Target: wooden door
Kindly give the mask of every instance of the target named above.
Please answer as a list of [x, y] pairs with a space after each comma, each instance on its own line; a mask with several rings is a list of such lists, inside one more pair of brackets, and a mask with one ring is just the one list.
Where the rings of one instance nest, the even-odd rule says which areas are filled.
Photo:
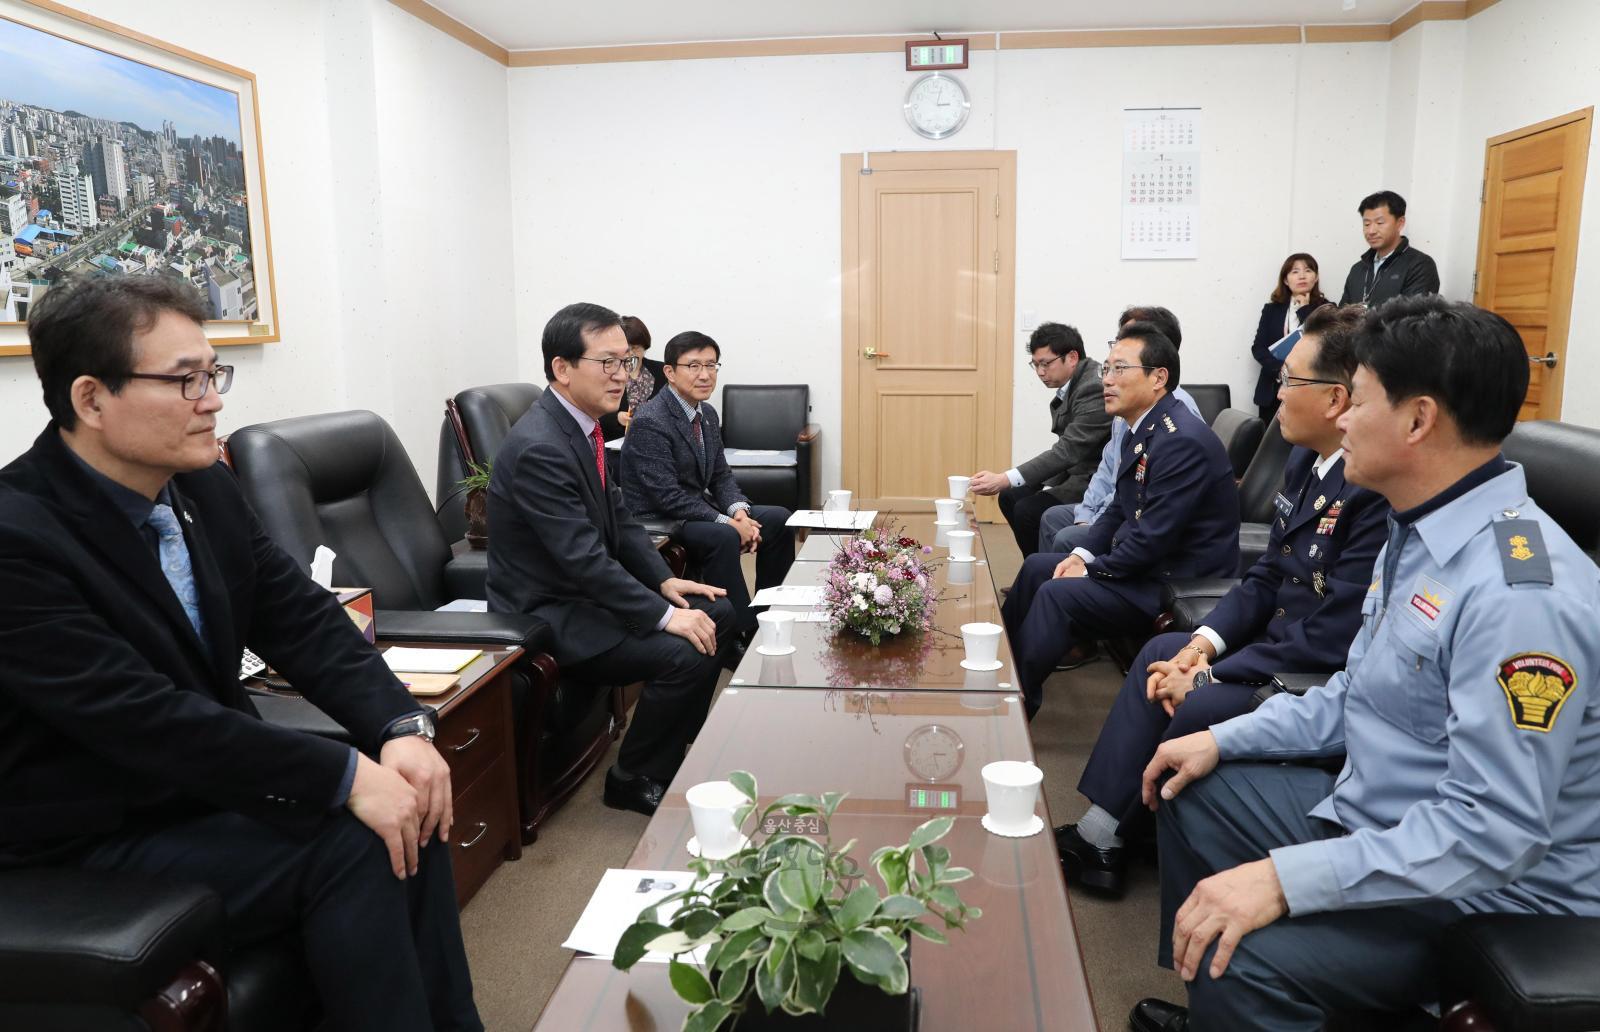
[[1593, 107], [1489, 139], [1487, 146], [1474, 303], [1502, 315], [1519, 331], [1530, 357], [1530, 385], [1519, 419], [1560, 419], [1560, 413], [1581, 208]]
[[[879, 499], [886, 507], [916, 508], [946, 494], [948, 475], [1009, 468], [1013, 357], [1010, 353], [1013, 291], [1015, 153], [987, 151], [873, 155], [866, 175], [860, 153], [843, 157], [843, 481], [861, 499]], [[979, 518], [999, 519], [994, 499], [979, 499]]]

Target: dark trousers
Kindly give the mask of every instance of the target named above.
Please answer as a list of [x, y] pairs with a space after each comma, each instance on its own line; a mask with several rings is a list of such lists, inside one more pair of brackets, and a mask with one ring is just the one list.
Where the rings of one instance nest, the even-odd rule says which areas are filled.
[[630, 725], [619, 748], [618, 763], [628, 773], [645, 775], [664, 784], [670, 782], [684, 756], [685, 750], [703, 723], [720, 673], [721, 655], [734, 634], [733, 610], [727, 599], [708, 600], [700, 596], [690, 596], [691, 605], [710, 614], [717, 625], [718, 653], [711, 656], [702, 655], [687, 639], [660, 630], [641, 636], [627, 636], [607, 651], [569, 667], [573, 678], [603, 684], [629, 684], [642, 679], [645, 683]]
[[1147, 700], [1148, 664], [1169, 659], [1193, 637], [1185, 632], [1156, 635], [1143, 647], [1128, 672], [1124, 684], [1106, 718], [1078, 786], [1080, 793], [1098, 806], [1125, 821], [1123, 835], [1131, 822], [1145, 826], [1141, 790], [1143, 771], [1160, 742], [1199, 731], [1248, 711], [1255, 689], [1250, 686], [1214, 682], [1188, 694], [1171, 718], [1160, 703]]
[[458, 921], [448, 845], [435, 838], [420, 854], [417, 874], [403, 881], [395, 878], [383, 840], [345, 811], [331, 813], [314, 837], [300, 840], [240, 814], [218, 813], [151, 830], [119, 834], [90, 848], [79, 863], [87, 869], [125, 871], [209, 886], [224, 902], [229, 947], [236, 948], [288, 933], [298, 934], [328, 1028], [382, 1032], [483, 1029], [472, 998], [472, 986]]
[[1040, 526], [1041, 520], [1046, 510], [1064, 503], [1048, 491], [1036, 486], [1025, 485], [1001, 490], [997, 499], [1001, 511], [1012, 531], [1024, 559], [1039, 550]]
[[[1445, 929], [1464, 914], [1447, 901], [1426, 901], [1415, 905], [1288, 915], [1243, 937], [1221, 979], [1212, 980], [1207, 973], [1216, 945], [1208, 949], [1189, 987], [1190, 1029], [1195, 1031], [1265, 1029], [1281, 1032], [1321, 1030], [1328, 1015], [1367, 1011], [1399, 1011], [1439, 1000], [1438, 947]], [[1171, 933], [1176, 913], [1199, 881], [1215, 873], [1265, 857], [1274, 848], [1343, 835], [1340, 827], [1306, 814], [1332, 790], [1335, 776], [1318, 768], [1290, 764], [1224, 763], [1208, 776], [1188, 786], [1175, 800], [1162, 802], [1158, 815], [1161, 897], [1160, 964], [1172, 967]]]
[[1153, 580], [1108, 580], [1090, 577], [1053, 579], [1054, 568], [1067, 556], [1063, 553], [1038, 553], [1026, 559], [1003, 606], [1002, 613], [1023, 693], [1025, 708], [1030, 720], [1042, 703], [1042, 684], [1072, 645], [1114, 635], [1142, 633], [1159, 612], [1161, 596], [1160, 583]]
[[[753, 630], [756, 625], [756, 611], [751, 608], [749, 595], [740, 561], [740, 540], [737, 530], [728, 525], [709, 521], [685, 521], [680, 538], [689, 556], [690, 567], [702, 581], [725, 589], [735, 615], [735, 625], [739, 631]], [[756, 554], [756, 589], [780, 585], [793, 563], [795, 555], [794, 530], [786, 524], [791, 514], [785, 507], [752, 505], [749, 516], [761, 524], [761, 541]]]

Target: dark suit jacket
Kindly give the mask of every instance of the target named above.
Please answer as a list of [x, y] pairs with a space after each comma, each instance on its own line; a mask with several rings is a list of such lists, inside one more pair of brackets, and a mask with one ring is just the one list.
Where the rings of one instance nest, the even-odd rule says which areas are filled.
[[1207, 424], [1168, 393], [1124, 438], [1113, 501], [1090, 528], [1081, 545], [1097, 557], [1088, 566], [1089, 576], [1113, 580], [1155, 579], [1232, 576], [1238, 568], [1240, 512], [1236, 482], [1223, 444]]
[[1098, 465], [1111, 431], [1111, 416], [1105, 410], [1099, 362], [1084, 358], [1069, 383], [1066, 398], [1052, 397], [1050, 403], [1052, 430], [1058, 437], [1051, 449], [1018, 465], [1017, 469], [1027, 485], [1041, 485], [1063, 504], [1080, 501]]
[[1396, 249], [1379, 269], [1377, 281], [1365, 295], [1366, 285], [1376, 254], [1371, 248], [1351, 267], [1340, 301], [1341, 305], [1364, 301], [1370, 308], [1397, 296], [1439, 293], [1440, 279], [1434, 260], [1424, 253], [1411, 248], [1407, 237], [1402, 236]]
[[237, 678], [242, 646], [248, 645], [348, 730], [362, 748], [375, 752], [389, 722], [419, 708], [327, 590], [320, 588], [265, 534], [224, 466], [173, 477], [173, 505], [182, 515], [207, 637], [197, 636], [145, 538], [71, 456], [52, 422], [27, 452], [0, 473], [0, 757], [0, 867], [39, 860], [75, 840], [103, 836], [131, 824], [219, 810], [237, 811], [292, 832], [309, 832], [327, 814], [348, 766], [349, 746], [262, 722]]
[[[1284, 337], [1283, 331], [1289, 302], [1269, 302], [1263, 306], [1258, 326], [1251, 348], [1252, 355], [1261, 367], [1252, 401], [1257, 407], [1273, 404], [1278, 388], [1276, 378], [1283, 363], [1271, 354], [1270, 347]], [[1320, 306], [1333, 303], [1324, 299], [1300, 307], [1296, 312], [1299, 320], [1302, 325], [1309, 315]]]
[[654, 629], [669, 605], [657, 589], [672, 573], [625, 505], [616, 477], [609, 475], [602, 490], [592, 445], [560, 402], [553, 387], [545, 391], [510, 431], [496, 458], [488, 492], [489, 540], [487, 590], [490, 611], [531, 613], [542, 618], [553, 630], [555, 658], [562, 663], [578, 663], [610, 648], [628, 634], [643, 635]]
[[718, 413], [708, 402], [699, 405], [704, 448], [695, 445], [692, 425], [670, 386], [635, 411], [625, 446], [626, 456], [623, 490], [628, 507], [641, 518], [711, 521], [738, 502], [747, 502], [726, 461]]
[[1268, 547], [1237, 587], [1222, 598], [1204, 622], [1223, 638], [1229, 650], [1213, 666], [1215, 678], [1232, 683], [1266, 683], [1278, 672], [1321, 673], [1343, 669], [1350, 644], [1360, 628], [1362, 603], [1370, 584], [1377, 555], [1387, 536], [1388, 503], [1379, 495], [1344, 481], [1342, 458], [1319, 482], [1314, 475], [1316, 453], [1295, 447], [1286, 466], [1283, 491], [1277, 496]]

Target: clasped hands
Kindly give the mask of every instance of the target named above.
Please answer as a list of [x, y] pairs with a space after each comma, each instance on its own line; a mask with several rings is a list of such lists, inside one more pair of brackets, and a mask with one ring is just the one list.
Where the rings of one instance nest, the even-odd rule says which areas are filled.
[[419, 850], [428, 844], [437, 830], [441, 841], [447, 841], [454, 818], [450, 768], [432, 744], [422, 737], [413, 735], [391, 739], [383, 744], [378, 762], [358, 752], [357, 769], [345, 807], [385, 842], [395, 876], [402, 879], [417, 873]]
[[1147, 666], [1147, 700], [1160, 703], [1168, 717], [1174, 716], [1176, 709], [1193, 689], [1194, 674], [1208, 667], [1211, 656], [1209, 643], [1198, 636], [1169, 660], [1153, 662]]
[[[1221, 978], [1244, 935], [1270, 924], [1289, 910], [1271, 857], [1235, 866], [1200, 881], [1175, 916], [1173, 932], [1173, 967], [1186, 982], [1194, 980], [1202, 957], [1214, 939], [1219, 943], [1207, 973], [1213, 979]], [[1162, 743], [1144, 771], [1142, 786], [1142, 801], [1153, 811], [1159, 806], [1157, 799], [1172, 800], [1190, 783], [1211, 773], [1220, 759], [1215, 736], [1207, 730]], [[1157, 790], [1157, 782], [1170, 770], [1173, 775]]]
[[749, 510], [740, 508], [731, 516], [729, 525], [740, 535], [740, 553], [753, 553], [758, 550], [761, 540], [760, 532], [762, 528], [761, 524], [749, 515]]

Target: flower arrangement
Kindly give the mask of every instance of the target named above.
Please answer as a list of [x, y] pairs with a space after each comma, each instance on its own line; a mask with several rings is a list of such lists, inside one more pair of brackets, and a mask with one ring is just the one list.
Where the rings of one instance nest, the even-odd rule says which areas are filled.
[[831, 561], [824, 589], [824, 605], [834, 630], [849, 629], [878, 645], [884, 636], [924, 630], [931, 624], [935, 599], [931, 571], [925, 558], [933, 550], [900, 533], [897, 527], [870, 529], [860, 536], [842, 542]]

